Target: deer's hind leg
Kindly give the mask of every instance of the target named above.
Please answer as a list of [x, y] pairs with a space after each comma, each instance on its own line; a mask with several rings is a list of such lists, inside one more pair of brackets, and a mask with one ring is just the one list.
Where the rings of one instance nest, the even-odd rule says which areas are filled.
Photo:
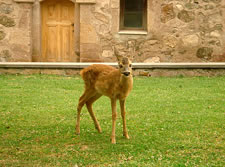
[[76, 134], [80, 134], [80, 116], [82, 108], [87, 101], [94, 96], [95, 96], [96, 92], [95, 94], [95, 90], [90, 89], [86, 89], [82, 96], [80, 97], [77, 109], [77, 117], [76, 130]]
[[95, 126], [95, 127], [98, 131], [100, 134], [102, 131], [98, 121], [95, 116], [92, 108], [93, 103], [103, 95], [99, 94], [96, 94], [96, 95], [92, 97], [86, 102], [86, 106], [91, 117], [94, 122]]

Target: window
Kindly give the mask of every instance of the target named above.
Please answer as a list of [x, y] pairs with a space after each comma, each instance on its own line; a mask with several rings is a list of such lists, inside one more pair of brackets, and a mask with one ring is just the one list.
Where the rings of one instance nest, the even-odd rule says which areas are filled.
[[147, 0], [120, 0], [120, 30], [146, 30], [147, 20]]

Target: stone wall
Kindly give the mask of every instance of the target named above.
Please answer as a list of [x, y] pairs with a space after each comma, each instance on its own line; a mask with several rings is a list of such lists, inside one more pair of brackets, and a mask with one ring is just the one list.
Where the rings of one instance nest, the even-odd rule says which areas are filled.
[[[147, 13], [147, 33], [120, 33], [119, 26], [120, 0], [70, 0], [76, 3], [75, 29], [76, 35], [76, 52], [79, 52], [81, 62], [112, 62], [116, 61], [113, 51], [114, 46], [128, 55], [130, 52], [126, 52], [128, 43], [132, 45], [136, 51], [134, 58], [134, 62], [225, 62], [225, 0], [148, 0]], [[41, 38], [39, 33], [35, 33], [35, 26], [39, 25], [40, 21], [32, 20], [35, 15], [31, 12], [41, 9], [34, 9], [34, 3], [38, 4], [42, 0], [0, 0], [0, 62], [17, 61], [33, 61], [36, 53], [41, 51], [34, 50], [41, 47], [32, 47], [32, 41], [38, 41], [38, 46], [41, 42]], [[40, 16], [40, 13], [36, 13]], [[40, 40], [35, 40], [37, 38]]]
[[134, 59], [135, 62], [225, 62], [225, 0], [166, 0], [162, 1], [156, 0], [148, 0], [148, 17], [148, 31], [147, 35], [119, 34], [119, 0], [96, 0], [96, 4], [86, 4], [80, 6], [81, 22], [81, 61], [102, 61], [106, 62], [115, 61], [115, 57], [113, 55], [112, 46], [115, 46], [125, 52], [127, 41], [131, 41], [136, 49], [136, 53]]
[[0, 62], [17, 61], [25, 62], [30, 61], [31, 61], [31, 46], [31, 14], [32, 4], [30, 3], [18, 3], [12, 0], [0, 0]]

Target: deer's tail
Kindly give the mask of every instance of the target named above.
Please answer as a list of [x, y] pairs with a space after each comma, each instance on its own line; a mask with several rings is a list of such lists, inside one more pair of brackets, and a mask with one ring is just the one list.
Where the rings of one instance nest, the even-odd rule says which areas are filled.
[[81, 70], [80, 74], [83, 80], [84, 80], [85, 86], [87, 88], [93, 86], [95, 82], [96, 76], [96, 72], [91, 68], [86, 68], [82, 70]]

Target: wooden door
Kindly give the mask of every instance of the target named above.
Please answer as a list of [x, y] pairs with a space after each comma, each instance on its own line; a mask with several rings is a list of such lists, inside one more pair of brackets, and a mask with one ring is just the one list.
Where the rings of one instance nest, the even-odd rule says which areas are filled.
[[43, 61], [52, 62], [68, 62], [73, 61], [75, 60], [74, 55], [74, 3], [68, 0], [46, 0], [42, 2], [41, 10], [42, 8], [42, 55]]

